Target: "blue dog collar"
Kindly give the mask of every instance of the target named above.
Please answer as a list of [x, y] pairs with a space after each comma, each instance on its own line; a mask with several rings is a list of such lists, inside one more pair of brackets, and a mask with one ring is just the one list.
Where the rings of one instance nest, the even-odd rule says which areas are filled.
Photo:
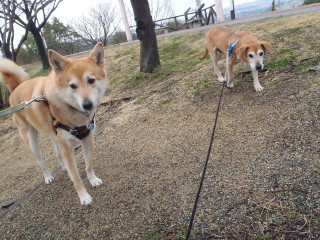
[[239, 39], [237, 39], [234, 43], [230, 44], [232, 43], [230, 41], [227, 48], [227, 54], [231, 55], [233, 53], [233, 49], [236, 44], [238, 43]]

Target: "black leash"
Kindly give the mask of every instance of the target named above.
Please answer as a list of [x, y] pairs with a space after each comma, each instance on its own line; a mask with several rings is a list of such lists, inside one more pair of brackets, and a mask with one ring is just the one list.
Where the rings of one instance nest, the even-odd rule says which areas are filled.
[[206, 160], [203, 171], [202, 176], [197, 194], [195, 200], [193, 211], [191, 216], [189, 226], [187, 231], [186, 240], [188, 240], [189, 239], [193, 224], [194, 218], [196, 212], [197, 206], [201, 191], [207, 168], [208, 163], [210, 155], [215, 132], [218, 118], [221, 102], [223, 93], [226, 83], [227, 82], [224, 82], [221, 91], [218, 106], [216, 113], [216, 116], [214, 124], [213, 130], [209, 147]]

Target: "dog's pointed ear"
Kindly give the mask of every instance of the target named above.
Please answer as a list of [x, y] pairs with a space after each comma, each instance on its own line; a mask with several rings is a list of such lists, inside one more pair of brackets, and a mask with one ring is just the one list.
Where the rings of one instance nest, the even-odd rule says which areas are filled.
[[58, 53], [52, 50], [50, 50], [48, 51], [50, 66], [51, 64], [52, 68], [56, 70], [61, 71], [65, 68], [65, 65], [67, 61], [65, 58]]
[[103, 46], [101, 42], [99, 42], [99, 43], [95, 45], [95, 46], [91, 52], [89, 56], [95, 63], [101, 67], [104, 67], [105, 60], [104, 59], [104, 50]]
[[264, 41], [262, 41], [261, 44], [261, 46], [265, 53], [271, 53], [272, 52], [272, 48], [270, 44]]
[[245, 44], [241, 45], [237, 50], [236, 48], [236, 53], [237, 59], [241, 59], [242, 61], [247, 63], [248, 62], [247, 58], [247, 54], [249, 49], [249, 45]]

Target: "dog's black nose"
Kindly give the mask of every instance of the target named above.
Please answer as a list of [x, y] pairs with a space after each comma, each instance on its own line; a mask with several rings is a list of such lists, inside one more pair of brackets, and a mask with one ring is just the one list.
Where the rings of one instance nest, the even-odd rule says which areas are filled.
[[82, 105], [82, 107], [86, 110], [91, 110], [93, 106], [92, 102], [89, 100], [85, 101], [84, 101]]
[[257, 72], [258, 71], [262, 69], [262, 65], [261, 64], [257, 64], [256, 67]]

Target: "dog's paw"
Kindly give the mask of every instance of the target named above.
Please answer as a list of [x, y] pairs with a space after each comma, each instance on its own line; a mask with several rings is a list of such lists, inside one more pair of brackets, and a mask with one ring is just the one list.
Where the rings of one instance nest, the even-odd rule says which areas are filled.
[[79, 196], [81, 205], [87, 205], [91, 204], [93, 200], [91, 196], [86, 192], [86, 193], [81, 196]]
[[227, 87], [230, 88], [234, 88], [234, 84], [232, 82], [231, 84], [227, 84]]
[[54, 179], [54, 178], [50, 173], [49, 175], [45, 177], [45, 182], [46, 184], [50, 184]]
[[61, 164], [61, 169], [63, 172], [67, 171], [66, 167], [65, 166]]
[[256, 92], [260, 92], [263, 91], [264, 88], [260, 85], [256, 86], [255, 87]]
[[90, 176], [92, 177], [88, 177], [90, 184], [91, 182], [92, 187], [96, 187], [102, 184], [103, 183], [102, 180], [95, 176]]
[[223, 78], [218, 78], [219, 82], [222, 83], [226, 82], [224, 78], [222, 77]]

